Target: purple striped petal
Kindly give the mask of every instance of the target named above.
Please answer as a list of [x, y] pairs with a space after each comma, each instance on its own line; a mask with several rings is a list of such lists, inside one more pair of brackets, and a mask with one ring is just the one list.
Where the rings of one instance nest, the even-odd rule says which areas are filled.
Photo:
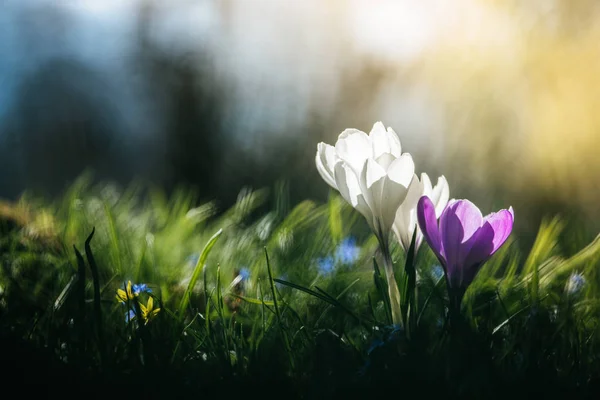
[[501, 210], [496, 213], [492, 213], [485, 217], [483, 226], [475, 233], [469, 242], [471, 242], [468, 254], [462, 266], [462, 272], [459, 280], [462, 285], [468, 285], [475, 277], [480, 268], [504, 243], [511, 232], [514, 218], [512, 208], [508, 210]]
[[471, 202], [467, 200], [457, 200], [447, 207], [440, 217], [440, 227], [439, 229], [444, 250], [444, 255], [448, 264], [448, 274], [453, 274], [455, 270], [462, 268], [465, 264], [465, 260], [475, 242], [474, 240], [470, 240], [483, 224], [483, 218], [479, 209]]
[[497, 212], [498, 213], [493, 213], [485, 217], [485, 221], [491, 225], [494, 231], [493, 248], [491, 255], [497, 251], [504, 243], [510, 234], [512, 230], [514, 221], [514, 212], [511, 206], [508, 210], [503, 209]]
[[422, 196], [417, 207], [417, 214], [418, 222], [424, 237], [446, 270], [450, 285], [456, 287], [466, 287], [472, 282], [483, 263], [503, 245], [512, 231], [514, 220], [514, 214], [512, 207], [507, 210], [501, 210], [483, 217], [479, 209], [471, 202], [467, 200], [451, 200], [440, 216], [439, 227], [435, 217], [435, 208], [432, 202], [427, 196]]
[[417, 207], [417, 217], [419, 225], [425, 239], [437, 257], [443, 265], [446, 265], [446, 261], [443, 255], [443, 248], [435, 212], [435, 208], [431, 200], [426, 196], [422, 196], [419, 200]]
[[460, 275], [457, 280], [460, 285], [465, 286], [471, 283], [481, 266], [490, 256], [493, 252], [494, 243], [493, 245], [495, 233], [493, 228], [487, 221], [471, 238], [465, 247], [465, 250], [468, 246], [468, 253], [465, 258], [463, 263], [460, 267]]

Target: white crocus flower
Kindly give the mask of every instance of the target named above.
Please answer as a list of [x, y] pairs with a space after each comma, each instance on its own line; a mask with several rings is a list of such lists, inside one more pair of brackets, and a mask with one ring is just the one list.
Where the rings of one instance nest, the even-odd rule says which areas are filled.
[[393, 226], [393, 230], [397, 237], [401, 246], [405, 251], [409, 250], [414, 231], [417, 230], [415, 245], [415, 254], [422, 242], [423, 236], [417, 223], [417, 219], [416, 210], [419, 199], [423, 196], [429, 197], [434, 205], [436, 217], [438, 219], [448, 203], [449, 197], [449, 187], [447, 181], [444, 176], [440, 176], [434, 188], [427, 174], [422, 173], [420, 182], [416, 174], [414, 175], [406, 197], [404, 201], [397, 210]]
[[369, 134], [355, 129], [347, 129], [339, 135], [335, 146], [319, 142], [316, 157], [316, 166], [321, 176], [330, 186], [339, 191], [343, 198], [364, 216], [380, 241], [387, 241], [398, 209], [407, 196], [415, 168], [411, 155], [407, 153], [402, 155], [400, 141], [396, 133], [390, 128], [386, 129], [381, 122], [376, 122]]
[[402, 323], [400, 304], [400, 294], [395, 280], [388, 240], [396, 216], [396, 212], [408, 195], [415, 168], [412, 158], [408, 153], [402, 154], [400, 141], [396, 133], [390, 128], [386, 130], [382, 122], [376, 122], [369, 134], [355, 129], [347, 129], [340, 134], [335, 146], [319, 143], [315, 160], [317, 168], [321, 176], [330, 186], [339, 191], [343, 198], [364, 216], [377, 237], [383, 254], [393, 321], [394, 325]]

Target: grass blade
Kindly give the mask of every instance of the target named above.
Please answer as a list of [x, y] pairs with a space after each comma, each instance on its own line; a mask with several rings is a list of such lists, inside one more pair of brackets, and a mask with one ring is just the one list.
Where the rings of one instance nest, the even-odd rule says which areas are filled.
[[332, 303], [330, 299], [327, 297], [321, 294], [303, 286], [299, 285], [276, 278], [273, 281], [293, 288], [301, 291], [311, 295], [315, 297], [332, 305], [335, 305], [335, 303]]
[[242, 300], [248, 303], [258, 305], [265, 305], [274, 306], [274, 302], [266, 301], [258, 299], [243, 296], [235, 294], [236, 293], [229, 293], [228, 295]]
[[95, 226], [85, 242], [85, 251], [87, 260], [91, 270], [93, 282], [94, 294], [94, 315], [96, 323], [98, 339], [98, 344], [100, 348], [100, 359], [101, 365], [106, 359], [106, 349], [104, 337], [104, 333], [102, 316], [100, 291], [99, 272], [91, 248], [90, 243], [95, 233]]
[[[265, 253], [270, 288], [273, 298], [273, 305], [280, 329], [283, 336], [285, 346], [288, 353], [291, 368], [294, 370], [294, 361], [292, 353], [288, 336], [283, 324], [277, 300], [277, 294], [275, 288], [274, 281], [269, 260], [267, 249], [264, 249]], [[267, 305], [263, 303], [265, 307]]]
[[197, 262], [187, 288], [185, 292], [179, 306], [179, 319], [182, 319], [189, 303], [191, 295], [201, 271], [211, 250], [222, 233], [222, 229], [219, 229], [209, 240], [205, 246]]

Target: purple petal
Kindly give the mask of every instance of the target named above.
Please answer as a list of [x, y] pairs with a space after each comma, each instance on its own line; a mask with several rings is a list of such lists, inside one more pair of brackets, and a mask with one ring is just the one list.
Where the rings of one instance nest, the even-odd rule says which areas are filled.
[[493, 242], [494, 246], [492, 251], [490, 255], [496, 252], [504, 243], [510, 234], [512, 230], [514, 219], [514, 213], [511, 206], [508, 211], [504, 209], [497, 212], [498, 213], [493, 213], [485, 217], [485, 221], [491, 225], [494, 231], [494, 237]]
[[426, 196], [422, 196], [419, 200], [417, 207], [417, 217], [419, 225], [425, 239], [441, 263], [445, 265], [446, 261], [443, 255], [443, 248], [438, 227], [438, 223], [435, 212], [435, 208], [431, 200]]
[[471, 282], [484, 262], [499, 249], [511, 233], [514, 219], [512, 208], [508, 210], [501, 210], [496, 213], [492, 213], [485, 217], [483, 225], [470, 240], [470, 249], [462, 267], [461, 281], [463, 285]]
[[456, 269], [463, 266], [472, 246], [476, 242], [468, 240], [479, 230], [483, 223], [483, 218], [479, 209], [471, 202], [467, 200], [457, 200], [447, 207], [440, 217], [440, 233], [445, 257], [448, 263], [448, 273], [453, 274]]
[[494, 244], [493, 244], [495, 233], [493, 228], [487, 221], [471, 238], [468, 243], [465, 244], [465, 248], [469, 248], [468, 253], [464, 259], [463, 264], [459, 266], [460, 272], [456, 278], [456, 283], [462, 286], [467, 286], [472, 282], [480, 268], [493, 252]]

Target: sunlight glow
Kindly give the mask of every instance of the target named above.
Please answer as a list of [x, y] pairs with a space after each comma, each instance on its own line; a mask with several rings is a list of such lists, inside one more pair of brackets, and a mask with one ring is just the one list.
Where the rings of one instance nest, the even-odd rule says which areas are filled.
[[78, 1], [68, 2], [63, 5], [84, 13], [96, 15], [113, 15], [124, 8], [135, 4], [136, 2], [132, 1], [118, 0], [80, 0]]

